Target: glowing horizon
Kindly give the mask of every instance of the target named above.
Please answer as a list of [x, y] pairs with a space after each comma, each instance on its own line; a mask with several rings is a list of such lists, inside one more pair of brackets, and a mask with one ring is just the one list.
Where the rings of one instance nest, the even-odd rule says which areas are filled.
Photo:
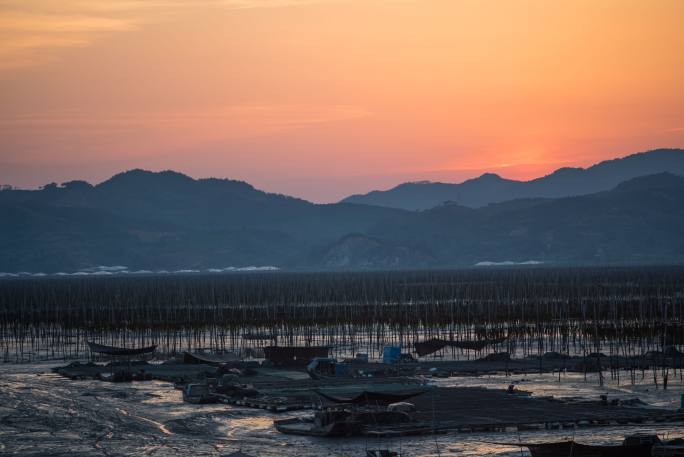
[[684, 2], [622, 0], [555, 2], [529, 0], [485, 2], [470, 0], [100, 0], [0, 0], [0, 183], [28, 187], [77, 179], [99, 182], [126, 169], [175, 170], [197, 178], [213, 176], [247, 181], [255, 187], [321, 202], [336, 201], [348, 195], [424, 179], [457, 182], [490, 170], [510, 179], [531, 179], [563, 166], [583, 166], [659, 147], [684, 147], [684, 29]]

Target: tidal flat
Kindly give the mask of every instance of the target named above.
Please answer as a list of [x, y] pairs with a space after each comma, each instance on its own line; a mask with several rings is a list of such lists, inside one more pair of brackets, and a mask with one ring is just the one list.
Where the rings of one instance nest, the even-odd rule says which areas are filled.
[[[684, 423], [655, 423], [639, 425], [616, 425], [522, 432], [472, 433], [448, 433], [429, 436], [386, 438], [319, 438], [282, 435], [273, 428], [275, 419], [310, 415], [310, 410], [278, 414], [227, 404], [197, 405], [183, 403], [180, 391], [174, 389], [172, 383], [159, 381], [112, 383], [95, 380], [72, 380], [54, 373], [52, 369], [64, 362], [48, 361], [24, 364], [0, 364], [0, 454], [39, 456], [57, 455], [72, 456], [220, 456], [239, 451], [255, 456], [365, 456], [365, 449], [390, 448], [401, 452], [403, 456], [464, 456], [487, 455], [503, 457], [529, 455], [526, 450], [516, 446], [503, 446], [492, 443], [559, 441], [570, 438], [582, 443], [618, 444], [626, 434], [639, 432], [656, 433], [663, 438], [671, 439], [684, 436]], [[508, 376], [501, 374], [478, 376], [459, 376], [433, 381], [440, 386], [503, 388], [512, 383], [536, 396], [597, 398], [606, 394], [611, 399], [639, 398], [648, 407], [672, 411], [677, 410], [684, 387], [677, 379], [666, 392], [645, 379], [633, 385], [608, 381], [601, 387], [596, 373], [586, 379], [578, 373], [558, 376], [550, 374]]]
[[[662, 439], [680, 438], [684, 432], [681, 397], [684, 392], [684, 267], [465, 270], [404, 272], [305, 273], [211, 276], [8, 279], [0, 289], [0, 454], [16, 455], [195, 456], [227, 456], [237, 451], [252, 456], [364, 456], [367, 449], [392, 449], [406, 456], [530, 455], [520, 444], [571, 440], [587, 444], [620, 444], [625, 435], [640, 433], [658, 434]], [[273, 421], [310, 418], [328, 407], [317, 390], [353, 385], [364, 389], [386, 383], [429, 387], [429, 392], [408, 399], [416, 408], [414, 422], [430, 434], [401, 436], [369, 422], [351, 438], [288, 435], [278, 431]], [[243, 401], [246, 390], [257, 391], [256, 402], [307, 396], [308, 409], [275, 412]], [[184, 403], [182, 390], [199, 383], [218, 404]], [[325, 358], [328, 368], [313, 373], [304, 368], [314, 358]]]

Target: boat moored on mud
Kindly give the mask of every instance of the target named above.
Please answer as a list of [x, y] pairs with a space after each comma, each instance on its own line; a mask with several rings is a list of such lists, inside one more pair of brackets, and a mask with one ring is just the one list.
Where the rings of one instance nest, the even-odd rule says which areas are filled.
[[157, 347], [156, 345], [138, 348], [127, 348], [112, 346], [108, 346], [88, 341], [87, 343], [91, 352], [110, 356], [130, 356], [147, 354], [155, 351]]
[[195, 384], [187, 384], [183, 390], [183, 401], [195, 404], [206, 404], [217, 403], [219, 398], [215, 395], [211, 393], [207, 384], [193, 383]]
[[297, 418], [278, 420], [274, 421], [274, 425], [279, 432], [286, 434], [327, 437], [347, 437], [357, 435], [360, 433], [363, 427], [363, 422], [357, 418], [353, 413], [343, 410], [337, 410], [333, 411], [319, 411], [311, 418]]
[[661, 442], [657, 435], [643, 434], [635, 434], [626, 437], [621, 445], [593, 445], [581, 444], [571, 440], [561, 442], [529, 444], [523, 444], [522, 446], [527, 447], [533, 457], [651, 457], [652, 449]]

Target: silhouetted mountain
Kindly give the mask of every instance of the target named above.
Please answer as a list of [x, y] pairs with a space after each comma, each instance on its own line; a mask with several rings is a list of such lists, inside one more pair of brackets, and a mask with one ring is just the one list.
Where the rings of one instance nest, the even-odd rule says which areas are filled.
[[588, 264], [684, 262], [684, 238], [681, 234], [684, 221], [684, 178], [670, 174], [659, 174], [635, 179], [619, 185], [614, 190], [583, 196], [546, 200], [516, 200], [479, 209], [472, 209], [456, 205], [446, 205], [420, 212], [405, 213], [390, 220], [385, 220], [369, 231], [369, 235], [381, 237], [386, 242], [412, 247], [433, 253], [439, 265], [457, 263], [470, 265], [484, 261], [521, 261], [531, 260], [564, 264], [571, 263]]
[[381, 219], [397, 212], [396, 210], [346, 204], [318, 205], [296, 198], [262, 192], [243, 182], [214, 179], [195, 180], [184, 175], [169, 171], [158, 173], [135, 170], [117, 175], [96, 186], [76, 181], [59, 186], [51, 184], [38, 191], [8, 190], [0, 191], [0, 215], [5, 222], [0, 227], [0, 271], [72, 270], [100, 265], [124, 265], [134, 268], [205, 268], [241, 265], [297, 265], [312, 246], [320, 246], [353, 232], [364, 231]]
[[521, 198], [555, 198], [589, 194], [611, 189], [621, 182], [637, 177], [667, 172], [684, 176], [684, 149], [661, 149], [631, 155], [626, 157], [602, 162], [586, 169], [578, 168], [561, 168], [546, 176], [528, 181], [518, 181], [505, 179], [495, 174], [487, 173], [459, 184], [424, 182], [406, 183], [386, 191], [375, 191], [362, 195], [354, 195], [342, 200], [347, 203], [356, 203], [411, 210], [425, 210], [450, 201], [473, 208], [482, 207], [492, 203]]
[[471, 266], [480, 262], [525, 261], [532, 260], [555, 264], [683, 263], [684, 259], [684, 178], [667, 173], [637, 178], [621, 183], [611, 190], [577, 197], [511, 200], [476, 209], [450, 203], [419, 212], [353, 204], [318, 205], [302, 200], [260, 191], [243, 182], [217, 179], [196, 180], [174, 172], [153, 173], [134, 169], [95, 186], [79, 180], [34, 191], [0, 190], [0, 271], [59, 272], [91, 268], [101, 265], [125, 265], [131, 270], [145, 269], [160, 270], [225, 268], [229, 266], [270, 265], [288, 269], [378, 269]]

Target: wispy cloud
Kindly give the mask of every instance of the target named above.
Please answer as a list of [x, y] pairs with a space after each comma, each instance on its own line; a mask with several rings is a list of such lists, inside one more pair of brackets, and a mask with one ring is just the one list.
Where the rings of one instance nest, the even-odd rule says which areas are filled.
[[255, 8], [265, 8], [280, 7], [304, 5], [339, 2], [343, 0], [217, 0], [214, 4], [225, 6], [244, 9]]
[[0, 117], [0, 137], [10, 144], [14, 141], [31, 142], [32, 132], [40, 131], [42, 135], [34, 140], [41, 144], [46, 142], [55, 145], [65, 140], [68, 145], [76, 138], [95, 147], [102, 148], [103, 142], [111, 146], [120, 146], [120, 150], [130, 149], [130, 143], [149, 144], [151, 148], [170, 141], [167, 148], [176, 147], [182, 144], [193, 144], [269, 136], [322, 124], [353, 120], [369, 116], [369, 112], [360, 107], [341, 105], [240, 105], [221, 107], [206, 107], [183, 111], [127, 113], [70, 111]]
[[26, 32], [65, 33], [115, 31], [130, 29], [131, 27], [130, 21], [113, 18], [82, 15], [83, 16], [65, 15], [57, 15], [30, 13], [23, 12], [11, 12], [0, 15], [0, 29], [6, 32]]
[[108, 35], [133, 30], [152, 20], [162, 20], [191, 9], [212, 7], [237, 10], [242, 9], [287, 7], [321, 3], [336, 3], [344, 0], [119, 0], [84, 1], [80, 0], [0, 0], [0, 71], [48, 63], [56, 58], [60, 49], [87, 46]]
[[258, 120], [262, 125], [275, 126], [295, 126], [366, 117], [370, 114], [361, 107], [345, 105], [236, 105], [236, 106], [201, 108], [195, 110], [168, 112], [120, 113], [122, 114], [72, 111], [33, 115], [19, 115], [7, 117], [0, 117], [0, 128], [8, 126], [29, 126], [44, 125], [66, 126], [71, 125], [79, 126], [85, 123], [116, 125], [138, 125], [143, 124], [174, 125], [179, 123], [186, 124], [195, 122], [204, 123], [208, 122], [227, 123], [243, 120], [247, 122]]
[[0, 16], [0, 70], [43, 64], [52, 61], [55, 57], [55, 51], [64, 48], [87, 46], [99, 37], [118, 32], [135, 29], [136, 25], [134, 19], [101, 16], [74, 12], [53, 12], [48, 7], [45, 11], [26, 7], [32, 3], [28, 0], [23, 9], [12, 9], [1, 3], [0, 8], [3, 12]]

